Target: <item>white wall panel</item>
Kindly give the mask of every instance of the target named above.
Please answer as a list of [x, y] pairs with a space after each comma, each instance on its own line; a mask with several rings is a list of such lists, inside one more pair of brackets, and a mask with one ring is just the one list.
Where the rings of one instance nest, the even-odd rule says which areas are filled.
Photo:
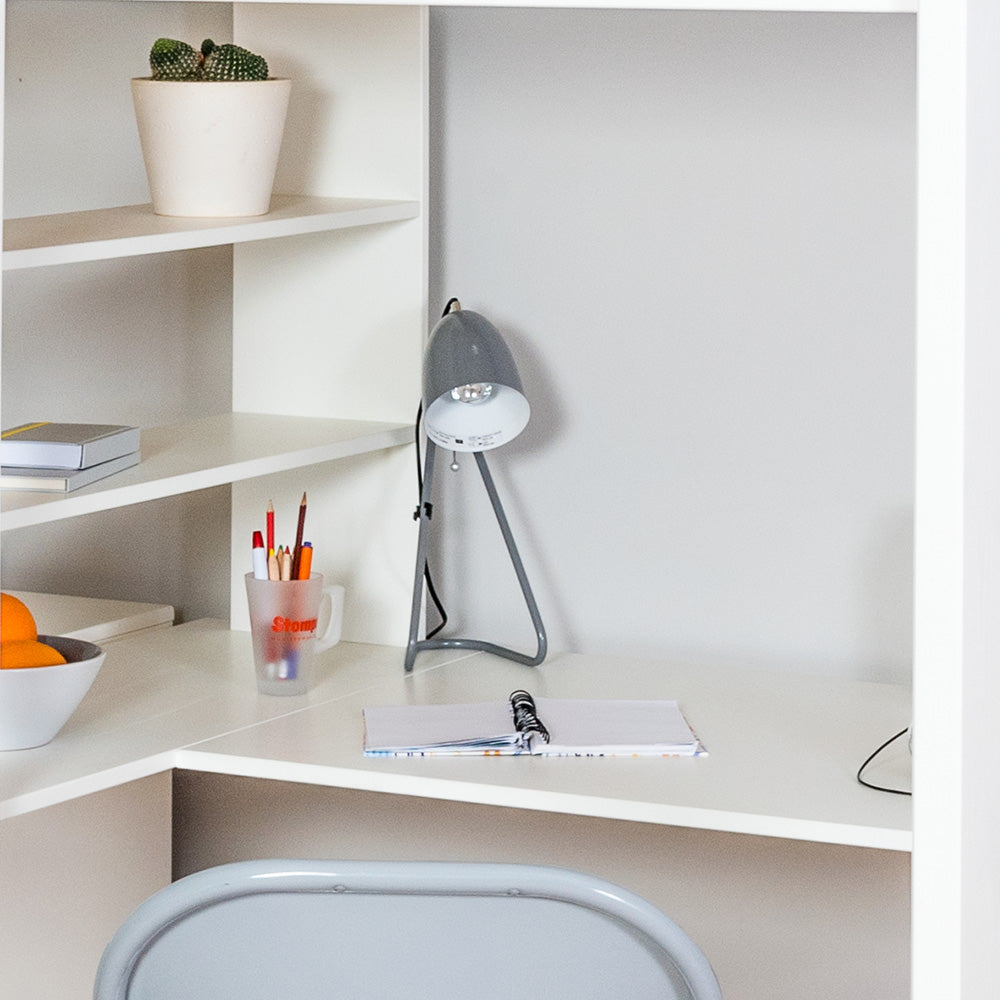
[[[909, 678], [912, 586], [915, 22], [911, 16], [438, 9], [432, 10], [432, 312], [453, 294], [498, 324], [519, 360], [534, 414], [526, 433], [492, 460], [555, 649], [662, 652], [882, 679]], [[530, 648], [530, 629], [470, 461], [458, 477], [441, 471], [436, 527], [447, 534], [438, 580], [457, 629]]]

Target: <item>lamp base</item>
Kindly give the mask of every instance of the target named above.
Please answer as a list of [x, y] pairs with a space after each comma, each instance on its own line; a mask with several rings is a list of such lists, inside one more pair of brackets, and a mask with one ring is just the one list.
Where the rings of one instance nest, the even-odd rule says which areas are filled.
[[502, 534], [535, 630], [537, 645], [535, 655], [526, 654], [486, 641], [466, 638], [418, 639], [426, 569], [427, 532], [429, 528], [434, 460], [437, 447], [428, 441], [418, 516], [420, 521], [411, 613], [409, 640], [405, 657], [405, 671], [412, 671], [417, 653], [437, 649], [471, 650], [488, 652], [528, 666], [538, 666], [547, 655], [547, 636], [525, 571], [497, 491], [482, 451], [473, 453]]

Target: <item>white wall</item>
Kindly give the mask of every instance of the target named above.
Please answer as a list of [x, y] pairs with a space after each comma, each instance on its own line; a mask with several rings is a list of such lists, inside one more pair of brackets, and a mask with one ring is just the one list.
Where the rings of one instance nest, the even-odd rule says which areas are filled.
[[[526, 434], [491, 460], [555, 648], [674, 654], [885, 679], [909, 677], [912, 575], [915, 22], [911, 16], [795, 15], [468, 9], [434, 9], [432, 13], [432, 309], [454, 294], [500, 326], [521, 365], [534, 416]], [[531, 630], [492, 523], [469, 523], [484, 505], [471, 461], [455, 477], [439, 462], [436, 530], [448, 532], [447, 550], [433, 564], [456, 630], [531, 649]]]

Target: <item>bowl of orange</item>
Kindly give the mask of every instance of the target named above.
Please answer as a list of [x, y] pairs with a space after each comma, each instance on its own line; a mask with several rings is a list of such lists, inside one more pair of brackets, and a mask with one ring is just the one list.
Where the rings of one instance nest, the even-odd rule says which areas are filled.
[[11, 595], [4, 593], [0, 595], [0, 751], [31, 748], [49, 743], [66, 723], [90, 688], [105, 658], [105, 652], [96, 644], [73, 638], [38, 634], [34, 618], [24, 603]]

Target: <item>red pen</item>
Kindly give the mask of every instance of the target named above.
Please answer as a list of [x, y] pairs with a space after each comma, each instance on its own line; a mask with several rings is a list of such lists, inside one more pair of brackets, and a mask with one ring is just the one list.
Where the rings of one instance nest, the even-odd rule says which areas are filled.
[[268, 579], [267, 555], [265, 551], [263, 537], [260, 531], [254, 531], [252, 538], [252, 557], [253, 575], [255, 579]]
[[266, 556], [270, 556], [275, 550], [275, 526], [273, 501], [269, 501], [266, 514], [267, 548]]

